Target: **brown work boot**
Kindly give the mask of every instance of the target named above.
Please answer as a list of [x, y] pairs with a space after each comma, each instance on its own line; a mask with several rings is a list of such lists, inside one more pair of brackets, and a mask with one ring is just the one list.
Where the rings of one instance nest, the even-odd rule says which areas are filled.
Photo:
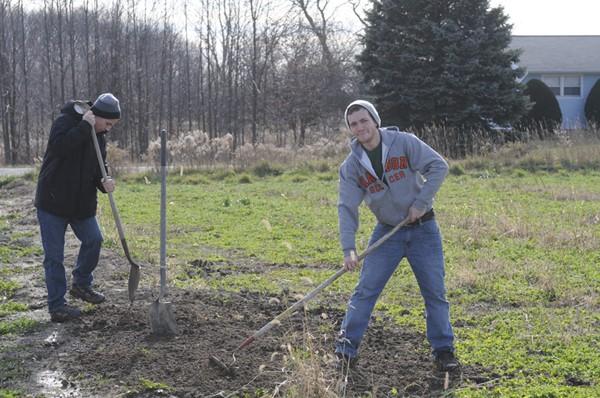
[[99, 304], [105, 301], [105, 296], [101, 293], [96, 291], [90, 286], [86, 286], [72, 285], [70, 291], [70, 295], [74, 297], [93, 304]]
[[50, 317], [52, 322], [60, 323], [73, 320], [79, 319], [81, 315], [81, 311], [76, 307], [66, 304], [61, 307], [55, 310], [50, 312]]

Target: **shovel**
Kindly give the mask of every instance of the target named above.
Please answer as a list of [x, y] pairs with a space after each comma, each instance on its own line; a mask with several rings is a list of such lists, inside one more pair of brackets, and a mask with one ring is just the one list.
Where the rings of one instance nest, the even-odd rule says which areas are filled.
[[[292, 315], [295, 311], [317, 295], [318, 293], [331, 284], [346, 272], [346, 268], [342, 268], [314, 289], [308, 293], [300, 300], [281, 313], [257, 331], [251, 336], [247, 338], [235, 349], [234, 353], [248, 346], [258, 338], [266, 333], [276, 325], [280, 324], [282, 320]], [[400, 229], [409, 222], [409, 218], [407, 217], [386, 234], [380, 238], [366, 249], [358, 258], [359, 262], [381, 245]], [[233, 369], [220, 360], [215, 356], [209, 356], [209, 363], [214, 366], [221, 369], [225, 373], [229, 375], [234, 375]], [[234, 360], [235, 362], [235, 355], [233, 355]]]
[[153, 334], [158, 336], [173, 335], [177, 334], [177, 327], [171, 303], [164, 300], [167, 293], [166, 258], [166, 162], [167, 155], [166, 150], [166, 132], [163, 128], [160, 133], [161, 145], [161, 192], [160, 215], [160, 290], [159, 297], [151, 304], [150, 311], [150, 323]]
[[[135, 293], [138, 287], [140, 279], [140, 267], [131, 257], [125, 237], [119, 214], [112, 192], [108, 192], [109, 200], [120, 240], [125, 254], [130, 264], [130, 268], [128, 280], [128, 294], [130, 302], [133, 303], [135, 297]], [[103, 158], [100, 149], [94, 126], [92, 126], [92, 138], [96, 154], [103, 179], [106, 180], [107, 175]], [[81, 113], [85, 113], [90, 109], [90, 105], [86, 102], [82, 101], [75, 101], [75, 109]]]
[[[346, 272], [346, 268], [343, 267], [313, 290], [307, 294], [300, 300], [280, 314], [252, 335], [243, 341], [237, 349], [240, 350], [249, 345], [255, 340], [267, 332], [273, 327], [292, 314], [299, 308], [318, 294], [322, 290], [336, 280]], [[409, 222], [409, 218], [406, 218], [397, 225], [389, 232], [367, 248], [358, 258], [359, 263], [370, 253], [377, 248], [402, 227]]]

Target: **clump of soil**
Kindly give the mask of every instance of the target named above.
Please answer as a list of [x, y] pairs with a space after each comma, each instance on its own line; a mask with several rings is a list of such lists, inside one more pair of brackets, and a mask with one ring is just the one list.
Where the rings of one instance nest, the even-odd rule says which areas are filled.
[[[444, 389], [444, 374], [434, 371], [422, 334], [401, 329], [389, 319], [379, 317], [373, 321], [364, 340], [358, 367], [347, 376], [333, 366], [333, 341], [343, 315], [345, 297], [338, 297], [324, 292], [320, 300], [310, 304], [306, 310], [296, 314], [243, 350], [234, 352], [241, 342], [285, 309], [289, 297], [271, 297], [252, 292], [171, 289], [169, 299], [173, 303], [179, 334], [171, 338], [156, 338], [150, 333], [149, 318], [150, 303], [157, 297], [157, 287], [146, 285], [142, 279], [135, 304], [130, 305], [127, 296], [127, 260], [119, 253], [104, 249], [94, 278], [107, 297], [107, 302], [97, 306], [85, 306], [86, 312], [80, 321], [61, 324], [50, 323], [45, 307], [45, 290], [41, 255], [15, 259], [1, 267], [18, 267], [21, 271], [10, 275], [11, 279], [20, 280], [25, 287], [17, 292], [15, 300], [29, 304], [31, 310], [11, 316], [37, 319], [41, 323], [35, 330], [24, 335], [8, 334], [0, 337], [0, 388], [19, 390], [28, 395], [87, 397], [171, 397], [266, 396], [283, 396], [291, 384], [298, 382], [298, 351], [305, 353], [318, 368], [319, 381], [342, 396], [357, 397], [369, 392], [377, 396], [388, 396], [394, 388], [399, 396], [429, 397], [439, 395]], [[0, 210], [13, 221], [0, 231], [0, 238], [9, 241], [12, 234], [25, 231], [34, 232], [25, 244], [40, 245], [33, 205], [33, 183], [19, 180], [0, 188]], [[74, 263], [78, 248], [78, 241], [69, 233], [65, 261], [67, 268]], [[450, 387], [459, 386], [476, 375], [475, 369], [465, 367], [461, 374], [451, 375]], [[208, 362], [212, 354], [235, 371], [229, 375]], [[255, 272], [243, 267], [228, 267], [236, 272]], [[144, 272], [159, 271], [146, 268]]]

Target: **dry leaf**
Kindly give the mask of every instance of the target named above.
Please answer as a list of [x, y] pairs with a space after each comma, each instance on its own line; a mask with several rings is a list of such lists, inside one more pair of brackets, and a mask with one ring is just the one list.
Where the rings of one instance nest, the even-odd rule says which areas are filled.
[[312, 285], [313, 283], [312, 279], [308, 277], [301, 277], [300, 279], [302, 283], [306, 284], [307, 285]]
[[270, 223], [267, 219], [263, 219], [262, 218], [261, 223], [265, 228], [266, 229], [270, 232], [272, 231], [272, 227]]

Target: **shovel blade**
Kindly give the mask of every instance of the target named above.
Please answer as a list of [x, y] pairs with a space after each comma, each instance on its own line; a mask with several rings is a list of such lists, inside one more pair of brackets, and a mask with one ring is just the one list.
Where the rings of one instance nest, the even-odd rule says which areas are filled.
[[150, 323], [153, 334], [157, 336], [171, 336], [177, 334], [177, 327], [173, 313], [172, 303], [168, 302], [160, 302], [158, 299], [152, 303], [150, 309]]
[[135, 297], [135, 293], [138, 287], [140, 279], [140, 267], [136, 265], [131, 265], [129, 274], [128, 283], [128, 292], [130, 303], [133, 304]]

